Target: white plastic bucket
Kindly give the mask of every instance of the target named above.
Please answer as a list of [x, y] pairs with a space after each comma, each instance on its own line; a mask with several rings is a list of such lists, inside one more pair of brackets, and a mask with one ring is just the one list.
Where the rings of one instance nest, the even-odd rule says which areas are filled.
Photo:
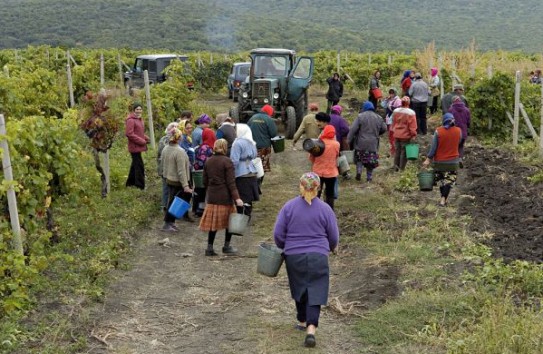
[[260, 157], [256, 157], [256, 158], [252, 160], [252, 162], [255, 167], [257, 171], [257, 178], [259, 178], [263, 177], [265, 173], [264, 172], [262, 161]]
[[350, 166], [345, 155], [342, 155], [338, 157], [337, 162], [340, 175], [341, 174], [343, 174], [349, 171], [350, 171]]

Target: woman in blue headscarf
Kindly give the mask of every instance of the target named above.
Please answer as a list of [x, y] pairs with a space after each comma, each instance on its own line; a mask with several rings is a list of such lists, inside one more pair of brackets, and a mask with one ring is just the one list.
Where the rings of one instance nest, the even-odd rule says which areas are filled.
[[435, 182], [440, 184], [440, 189], [441, 197], [439, 205], [443, 207], [447, 205], [447, 200], [452, 187], [456, 182], [458, 169], [461, 161], [459, 149], [463, 141], [461, 128], [454, 126], [454, 116], [450, 113], [446, 113], [442, 118], [442, 126], [438, 127], [435, 131], [430, 149], [426, 159], [423, 164], [427, 168], [431, 163], [435, 174]]

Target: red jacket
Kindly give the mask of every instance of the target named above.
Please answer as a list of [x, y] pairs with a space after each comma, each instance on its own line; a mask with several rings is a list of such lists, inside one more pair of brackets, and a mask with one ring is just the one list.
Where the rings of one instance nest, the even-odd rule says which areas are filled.
[[128, 139], [128, 151], [131, 153], [135, 153], [142, 152], [147, 150], [147, 143], [149, 139], [144, 133], [144, 124], [142, 119], [136, 117], [132, 112], [127, 118], [125, 122], [125, 134]]
[[416, 116], [414, 111], [410, 109], [405, 107], [394, 109], [392, 117], [393, 120], [392, 125], [392, 129], [394, 138], [399, 140], [406, 141], [416, 137], [417, 135], [417, 125]]

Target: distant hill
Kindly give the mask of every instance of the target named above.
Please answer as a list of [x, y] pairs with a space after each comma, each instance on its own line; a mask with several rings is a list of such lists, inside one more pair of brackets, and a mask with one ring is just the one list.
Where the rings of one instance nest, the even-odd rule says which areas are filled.
[[475, 38], [478, 49], [484, 50], [499, 49], [524, 51], [534, 53], [543, 51], [543, 22], [541, 18], [543, 4], [542, 0], [450, 0], [446, 1], [426, 0], [403, 1], [329, 0], [3, 0], [0, 9], [0, 48], [14, 48], [44, 44], [59, 46], [117, 47], [224, 51], [233, 52], [259, 47], [283, 47], [309, 51], [324, 49], [340, 49], [360, 51], [398, 50], [409, 51], [422, 48], [435, 39], [437, 49], [458, 49], [467, 47], [471, 40]]

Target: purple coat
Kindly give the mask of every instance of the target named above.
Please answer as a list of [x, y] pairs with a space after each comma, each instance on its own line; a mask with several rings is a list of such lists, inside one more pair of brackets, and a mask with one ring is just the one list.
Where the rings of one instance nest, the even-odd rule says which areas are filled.
[[274, 239], [277, 247], [284, 249], [285, 256], [291, 255], [309, 253], [313, 252], [322, 254], [327, 256], [331, 250], [337, 246], [339, 239], [339, 231], [336, 216], [330, 206], [318, 198], [313, 198], [311, 206], [300, 196], [292, 199], [285, 204], [278, 214], [274, 230]]
[[347, 122], [344, 118], [339, 115], [335, 114], [331, 113], [333, 114], [330, 114], [330, 120], [329, 124], [330, 124], [335, 127], [336, 135], [336, 140], [341, 143], [344, 138], [346, 138], [349, 132], [349, 126]]
[[462, 133], [462, 139], [466, 139], [468, 132], [468, 128], [470, 127], [471, 117], [471, 113], [469, 109], [465, 106], [464, 102], [460, 101], [455, 101], [451, 106], [448, 112], [453, 114], [455, 121], [455, 125], [461, 129]]

